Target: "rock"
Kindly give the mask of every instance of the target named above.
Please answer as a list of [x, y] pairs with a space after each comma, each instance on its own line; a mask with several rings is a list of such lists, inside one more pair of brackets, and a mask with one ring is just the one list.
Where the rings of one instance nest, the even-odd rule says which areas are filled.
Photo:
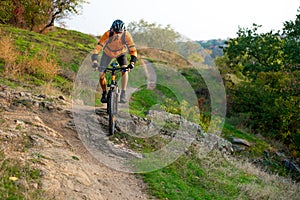
[[21, 125], [25, 124], [24, 121], [16, 119], [15, 121], [14, 119], [15, 124], [17, 125]]
[[284, 166], [290, 170], [295, 172], [300, 173], [300, 168], [294, 163], [290, 160], [288, 159], [284, 159], [283, 162]]
[[283, 157], [282, 158], [286, 157], [284, 153], [282, 152], [278, 152], [278, 150], [275, 154], [279, 157]]
[[21, 92], [18, 94], [22, 97], [25, 97], [26, 96], [25, 92]]
[[45, 94], [41, 94], [37, 96], [40, 98], [45, 99], [46, 97], [46, 95]]
[[61, 100], [65, 100], [67, 99], [63, 96], [61, 95], [57, 98]]
[[251, 143], [244, 139], [236, 138], [232, 138], [232, 143], [235, 144], [243, 145], [249, 147], [251, 146]]
[[202, 141], [209, 150], [214, 150], [212, 149], [219, 150], [224, 153], [229, 153], [230, 155], [233, 151], [232, 144], [228, 141], [224, 139], [217, 135], [209, 133], [207, 133], [203, 139], [202, 140]]
[[234, 151], [236, 152], [240, 152], [245, 151], [245, 147], [243, 146], [233, 144], [232, 146]]
[[5, 92], [0, 92], [0, 97], [3, 98], [7, 98], [7, 93]]

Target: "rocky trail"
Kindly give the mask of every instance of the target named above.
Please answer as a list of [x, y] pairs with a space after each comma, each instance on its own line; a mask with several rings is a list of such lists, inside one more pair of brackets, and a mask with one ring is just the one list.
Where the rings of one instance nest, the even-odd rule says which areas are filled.
[[[42, 174], [42, 184], [34, 183], [28, 186], [45, 191], [46, 195], [45, 199], [88, 199], [92, 200], [111, 199], [117, 200], [118, 199], [155, 199], [146, 194], [146, 189], [144, 183], [135, 175], [121, 165], [120, 160], [141, 156], [136, 153], [129, 150], [124, 147], [116, 145], [109, 141], [107, 134], [107, 117], [105, 107], [96, 108], [86, 106], [82, 107], [74, 106], [71, 101], [62, 96], [48, 96], [43, 94], [35, 95], [29, 92], [24, 92], [0, 86], [0, 138], [3, 142], [0, 149], [4, 156], [1, 162], [8, 159], [15, 159], [23, 163], [27, 162], [32, 163], [32, 167], [41, 170]], [[117, 155], [116, 162], [107, 161], [109, 162], [101, 161], [107, 155]], [[155, 80], [145, 67], [144, 68], [152, 88]], [[149, 70], [153, 70], [152, 66], [148, 64]], [[129, 88], [129, 92], [135, 90]], [[115, 165], [117, 166], [109, 166], [109, 164]], [[100, 157], [96, 156], [100, 153]]]
[[[150, 199], [145, 193], [145, 187], [142, 181], [137, 179], [135, 175], [118, 171], [104, 165], [93, 157], [80, 140], [77, 132], [74, 128], [73, 119], [70, 102], [61, 97], [47, 97], [43, 95], [38, 96], [28, 93], [7, 90], [3, 87], [0, 94], [1, 106], [1, 123], [0, 134], [1, 140], [6, 142], [1, 144], [1, 150], [4, 153], [5, 159], [13, 158], [17, 158], [24, 162], [35, 160], [34, 167], [42, 171], [42, 184], [34, 187], [40, 187], [45, 191], [47, 195], [46, 199]], [[19, 147], [26, 142], [25, 149]]]
[[[120, 146], [115, 146], [107, 139], [105, 123], [107, 123], [105, 108], [97, 108], [97, 111], [90, 107], [86, 107], [78, 113], [72, 106], [72, 102], [61, 96], [57, 97], [42, 95], [35, 95], [28, 92], [22, 92], [1, 86], [0, 91], [0, 111], [1, 115], [0, 120], [0, 139], [5, 142], [1, 143], [1, 151], [4, 155], [2, 162], [7, 159], [15, 158], [24, 163], [35, 161], [32, 166], [42, 171], [42, 184], [33, 183], [33, 187], [44, 190], [46, 194], [46, 199], [89, 199], [93, 200], [110, 199], [131, 199], [154, 199], [146, 194], [146, 188], [142, 181], [134, 174], [125, 172], [126, 170], [116, 170], [116, 166], [108, 166], [99, 161], [92, 153], [82, 141], [83, 135], [78, 134], [79, 123], [75, 127], [74, 116], [83, 114], [83, 117], [90, 116], [88, 124], [90, 129], [97, 129], [92, 133], [96, 133], [97, 141], [93, 145], [100, 148], [105, 151], [118, 151], [117, 154], [123, 157], [130, 156], [134, 153]], [[102, 132], [97, 130], [99, 123], [103, 128]], [[91, 140], [91, 146], [95, 140]]]

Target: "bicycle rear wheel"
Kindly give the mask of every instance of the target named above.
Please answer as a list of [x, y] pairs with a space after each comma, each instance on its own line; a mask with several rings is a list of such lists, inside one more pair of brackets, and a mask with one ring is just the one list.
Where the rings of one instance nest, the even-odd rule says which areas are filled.
[[109, 117], [109, 135], [113, 135], [115, 131], [116, 123], [116, 116], [118, 108], [118, 94], [114, 91], [110, 90], [108, 94], [108, 101], [107, 106]]

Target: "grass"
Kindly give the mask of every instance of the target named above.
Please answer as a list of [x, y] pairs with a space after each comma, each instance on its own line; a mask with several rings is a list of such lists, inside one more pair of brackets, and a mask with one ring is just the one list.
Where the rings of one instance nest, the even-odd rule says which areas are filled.
[[42, 49], [46, 48], [51, 55], [52, 53], [52, 58], [56, 59], [56, 61], [61, 61], [61, 64], [66, 65], [63, 67], [67, 67], [71, 64], [77, 64], [77, 70], [83, 59], [90, 53], [94, 46], [97, 42], [95, 38], [91, 36], [75, 31], [65, 30], [66, 29], [57, 28], [53, 31], [46, 34], [41, 34], [33, 32], [28, 31], [23, 29], [20, 29], [5, 25], [0, 25], [1, 30], [5, 33], [10, 33], [14, 40], [16, 45], [16, 48], [22, 52], [28, 51], [28, 56], [33, 56]]
[[283, 160], [276, 155], [276, 147], [274, 147], [267, 142], [267, 140], [255, 135], [235, 129], [235, 128], [227, 123], [226, 122], [223, 131], [222, 136], [231, 142], [233, 137], [237, 138], [244, 139], [251, 143], [251, 146], [246, 148], [244, 151], [235, 151], [236, 156], [241, 156], [250, 160], [256, 160], [257, 165], [270, 173], [275, 174], [286, 177], [291, 177], [296, 179], [300, 176], [295, 173], [290, 171], [282, 164]]
[[269, 144], [255, 135], [244, 132], [241, 131], [236, 129], [232, 126], [227, 123], [225, 123], [224, 128], [222, 134], [222, 136], [226, 139], [230, 141], [232, 141], [232, 138], [237, 138], [244, 139], [253, 144], [245, 151], [247, 157], [252, 158], [263, 155], [265, 151], [269, 150], [271, 148]]
[[135, 151], [143, 153], [148, 153], [153, 152], [160, 149], [161, 148], [168, 142], [168, 140], [163, 138], [158, 135], [148, 138], [141, 138], [132, 136], [125, 133], [116, 133], [111, 139], [114, 143], [119, 144], [124, 144], [128, 147], [126, 148], [132, 149]]
[[39, 187], [41, 187], [41, 183], [40, 178], [41, 178], [41, 174], [40, 170], [34, 168], [28, 163], [21, 163], [20, 161], [12, 159], [1, 159], [0, 175], [1, 179], [0, 184], [0, 199], [32, 199], [36, 200], [39, 199], [43, 199], [43, 190]]
[[[191, 146], [190, 151], [166, 167], [152, 172], [139, 174], [147, 185], [149, 194], [153, 195], [159, 199], [194, 199], [225, 199], [299, 199], [299, 185], [295, 184], [290, 180], [276, 175], [278, 171], [274, 171], [270, 170], [269, 173], [265, 172], [260, 168], [251, 164], [246, 158], [253, 159], [259, 158], [264, 155], [266, 151], [270, 150], [270, 145], [261, 138], [254, 135], [243, 132], [226, 123], [223, 130], [223, 137], [230, 141], [233, 137], [244, 139], [254, 144], [241, 154], [235, 155], [244, 159], [237, 160], [233, 157], [225, 157], [218, 151], [213, 151], [209, 153], [203, 158], [198, 157], [196, 152], [201, 150]], [[155, 90], [148, 90], [143, 87], [135, 93], [134, 93], [130, 103], [130, 112], [143, 117], [146, 110], [157, 104], [174, 107], [174, 105], [166, 104], [166, 97], [177, 100], [175, 95], [174, 97], [173, 90], [169, 87], [165, 87], [168, 77], [163, 79]], [[161, 147], [156, 145], [159, 137], [153, 138], [151, 140], [141, 141], [137, 138], [127, 138], [127, 134], [122, 133], [123, 141], [125, 137], [127, 147], [140, 152], [152, 152]], [[190, 82], [192, 82], [193, 73], [185, 71]], [[166, 77], [164, 69], [162, 69], [157, 74]], [[196, 88], [202, 85], [200, 82], [199, 85], [195, 84]], [[118, 134], [118, 141], [122, 140]], [[286, 191], [289, 195], [281, 192]]]
[[[168, 199], [177, 200], [186, 199], [201, 200], [206, 199], [213, 200], [218, 199], [222, 200], [239, 199], [299, 199], [299, 189], [297, 185], [290, 182], [289, 189], [283, 183], [285, 180], [278, 177], [269, 175], [260, 171], [253, 166], [248, 165], [247, 167], [234, 160], [226, 159], [218, 151], [213, 151], [208, 154], [202, 159], [198, 158], [195, 154], [185, 155], [182, 156], [172, 164], [162, 169], [153, 172], [147, 173], [141, 175], [148, 186], [148, 192], [160, 199]], [[286, 193], [282, 192], [284, 189]]]
[[130, 110], [131, 114], [134, 114], [138, 116], [143, 117], [146, 115], [146, 111], [148, 111], [152, 106], [156, 105], [160, 105], [163, 101], [163, 99], [159, 94], [152, 90], [146, 89], [145, 85], [136, 92], [132, 95], [130, 103]]
[[[83, 60], [89, 55], [97, 42], [94, 37], [75, 31], [71, 31], [59, 28], [46, 34], [40, 34], [21, 29], [16, 28], [6, 25], [0, 25], [0, 31], [2, 35], [5, 35], [10, 38], [13, 43], [15, 51], [19, 52], [18, 55], [17, 62], [23, 62], [22, 66], [30, 66], [35, 67], [41, 65], [48, 68], [41, 70], [37, 67], [33, 72], [37, 75], [25, 76], [21, 76], [15, 79], [14, 76], [10, 78], [10, 82], [5, 82], [2, 84], [8, 84], [13, 85], [13, 82], [25, 82], [30, 85], [37, 86], [45, 85], [50, 76], [52, 87], [63, 92], [68, 95], [69, 95], [72, 88], [72, 80], [65, 79], [65, 74], [69, 74], [70, 70], [75, 74], [81, 65]], [[0, 59], [0, 75], [2, 76], [4, 72], [3, 68], [4, 64], [3, 60]], [[54, 65], [58, 67], [59, 73], [53, 77], [53, 67]], [[45, 72], [49, 72], [48, 76]]]

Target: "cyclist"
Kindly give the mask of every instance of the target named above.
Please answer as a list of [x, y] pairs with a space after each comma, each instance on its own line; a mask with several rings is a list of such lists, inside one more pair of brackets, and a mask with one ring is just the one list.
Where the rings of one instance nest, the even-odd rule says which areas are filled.
[[[126, 29], [124, 22], [122, 20], [116, 19], [112, 24], [111, 28], [103, 34], [98, 43], [94, 49], [92, 56], [93, 68], [98, 68], [100, 73], [99, 82], [103, 91], [101, 99], [101, 103], [107, 103], [107, 96], [106, 98], [107, 93], [105, 73], [106, 73], [106, 69], [113, 58], [117, 58], [116, 59], [121, 67], [127, 67], [127, 60], [126, 55], [129, 50], [131, 56], [130, 61], [129, 68], [133, 68], [137, 58], [137, 51], [134, 42], [130, 33]], [[128, 78], [128, 72], [122, 72], [121, 87], [120, 103], [126, 103], [126, 94], [125, 94], [127, 86]], [[98, 55], [102, 49], [104, 54], [101, 57], [100, 64], [98, 67]]]

